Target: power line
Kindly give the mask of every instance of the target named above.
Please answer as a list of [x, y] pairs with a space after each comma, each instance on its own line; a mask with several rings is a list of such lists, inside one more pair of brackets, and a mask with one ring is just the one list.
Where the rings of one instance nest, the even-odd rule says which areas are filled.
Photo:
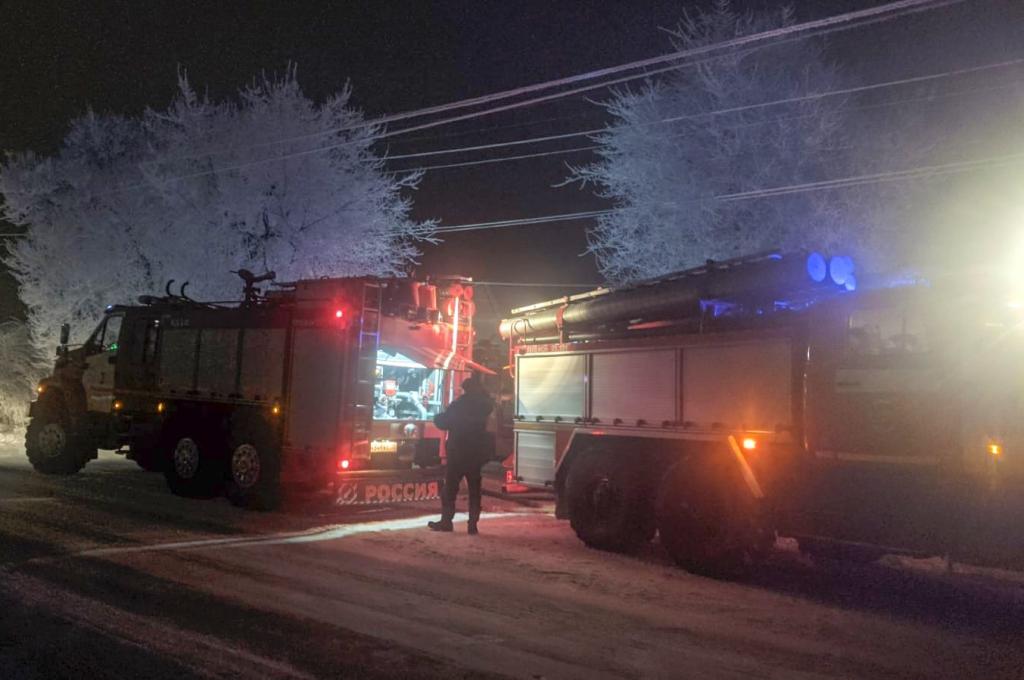
[[[900, 0], [888, 4], [778, 28], [709, 45], [681, 50], [667, 54], [530, 85], [432, 107], [395, 114], [377, 119], [372, 124], [380, 124], [452, 110], [469, 107], [575, 83], [680, 60], [689, 57], [708, 54], [721, 49], [731, 48], [802, 32], [825, 28], [866, 19], [872, 19], [891, 13], [899, 17], [901, 12], [926, 10], [958, 3], [963, 0]], [[646, 73], [636, 77], [646, 77]]]
[[[815, 191], [838, 189], [871, 184], [917, 179], [971, 171], [988, 167], [997, 167], [1024, 161], [1024, 153], [919, 167], [900, 170], [851, 176], [820, 181], [715, 195], [705, 199], [696, 199], [677, 203], [676, 205], [701, 203], [714, 200], [725, 201], [752, 200]], [[585, 220], [615, 214], [616, 208], [585, 211], [446, 226], [436, 227], [433, 233], [448, 233], [533, 225], [538, 224]], [[27, 234], [7, 233], [0, 236], [21, 237]]]
[[[799, 103], [829, 97], [861, 93], [872, 90], [913, 84], [1011, 66], [1024, 63], [1024, 59], [1011, 60], [876, 83], [813, 93], [764, 102], [666, 118], [644, 123], [631, 124], [623, 127], [643, 127], [741, 112], [786, 104]], [[610, 131], [609, 126], [579, 131], [510, 141], [390, 156], [385, 159], [389, 161], [485, 150], [538, 143], [598, 134]]]
[[[1016, 59], [960, 69], [811, 94], [736, 107], [667, 118], [633, 125], [643, 127], [714, 116], [841, 95], [858, 93], [890, 87], [913, 84], [1011, 66], [1024, 63], [1024, 59]], [[460, 153], [526, 145], [592, 135], [607, 132], [608, 127], [502, 142], [390, 156], [382, 160], [390, 161]], [[168, 183], [240, 169], [253, 165], [319, 153], [347, 145], [347, 142], [254, 161], [168, 178], [161, 181]], [[432, 170], [443, 169], [501, 162], [568, 153], [599, 148], [592, 146], [491, 159], [409, 168], [403, 171]], [[873, 108], [935, 99], [1009, 87], [1013, 84], [970, 90], [944, 95], [927, 96], [853, 108]], [[150, 186], [144, 182], [114, 188], [102, 194], [112, 194]], [[16, 237], [18, 234], [0, 234], [0, 237]], [[795, 116], [772, 119], [777, 120], [804, 117]]]
[[[1024, 161], [1024, 153], [919, 167], [900, 170], [851, 176], [827, 180], [716, 195], [707, 198], [679, 202], [673, 205], [696, 204], [713, 201], [729, 201], [752, 200], [816, 191], [839, 189], [871, 184], [918, 179], [971, 171], [991, 167], [999, 167]], [[440, 227], [435, 231], [445, 233], [491, 229], [559, 222], [577, 221], [615, 214], [618, 209], [607, 209], [573, 213], [568, 213]]]
[[391, 140], [391, 143], [404, 144], [419, 141], [446, 139], [456, 137], [461, 137], [500, 130], [528, 127], [533, 127], [548, 123], [585, 118], [594, 118], [603, 114], [595, 110], [573, 115], [555, 116], [530, 121], [485, 127], [481, 127], [443, 134], [435, 134], [404, 138], [400, 140]]
[[[739, 107], [670, 118], [641, 124], [647, 126], [728, 113], [845, 94], [951, 76], [1019, 63], [1024, 59], [999, 63], [871, 85], [824, 92]], [[881, 7], [782, 28], [743, 37], [694, 50], [685, 50], [675, 54], [697, 52], [763, 39], [823, 25], [829, 25], [842, 21], [849, 21], [851, 17], [874, 16], [882, 10], [922, 11], [932, 8], [925, 6], [939, 2], [938, 6], [958, 3], [964, 0], [905, 0]], [[359, 143], [365, 144], [366, 140], [349, 140], [339, 143], [241, 163], [230, 166], [200, 171], [163, 179], [161, 183], [169, 183], [237, 170], [264, 163], [284, 160], [323, 152]], [[589, 130], [508, 142], [395, 156], [383, 160], [392, 160], [520, 145], [597, 134], [607, 129], [597, 128]], [[112, 188], [107, 194], [148, 186], [144, 182]], [[427, 127], [459, 121], [464, 117], [431, 122]], [[384, 136], [406, 132], [423, 128], [417, 127], [393, 132], [386, 132]], [[648, 77], [649, 73], [637, 77]], [[480, 114], [496, 112], [492, 110]], [[456, 167], [453, 163], [446, 167]], [[504, 93], [496, 93], [496, 97]]]
[[899, 181], [964, 172], [982, 168], [995, 167], [1016, 163], [1024, 160], [1024, 153], [982, 159], [956, 162], [944, 164], [917, 167], [903, 170], [867, 174], [835, 179], [720, 195], [714, 197], [715, 200], [730, 201], [756, 199], [800, 193], [841, 188], [893, 181]]
[[412, 171], [424, 171], [489, 164], [525, 159], [573, 153], [598, 149], [600, 145], [590, 145], [592, 146], [577, 147], [566, 149], [495, 158], [446, 164], [442, 164], [427, 166], [418, 166], [408, 169]]
[[586, 219], [612, 214], [614, 210], [608, 209], [604, 210], [597, 210], [541, 216], [528, 218], [523, 218], [449, 226], [443, 226], [435, 228], [435, 233], [447, 233], [459, 231], [466, 231], [506, 227], [507, 226], [521, 226], [551, 222], [572, 221]]
[[[402, 171], [426, 171], [489, 164], [580, 152], [601, 149], [601, 144], [572, 148], [478, 160], [422, 166], [414, 166]], [[952, 92], [894, 100], [872, 104], [851, 107], [847, 110], [866, 110], [897, 106], [913, 103], [928, 102], [973, 94], [1003, 90], [1019, 86], [1022, 81], [1013, 81], [1002, 85], [980, 88], [974, 88]], [[814, 113], [776, 117], [739, 124], [735, 127], [746, 127], [790, 120], [795, 120], [813, 117]], [[678, 138], [690, 133], [678, 133], [664, 138], [666, 139]], [[394, 155], [387, 160], [395, 160]]]
[[[766, 102], [668, 118], [634, 125], [641, 127], [702, 118], [812, 100], [827, 97], [858, 93], [881, 88], [911, 84], [1009, 66], [1024, 63], [1024, 58], [1007, 61], [878, 83], [815, 93]], [[169, 183], [237, 170], [256, 165], [310, 155], [365, 142], [365, 140], [349, 141], [262, 159], [258, 159], [224, 167], [210, 169], [164, 179], [162, 183]], [[608, 127], [589, 130], [504, 142], [394, 156], [382, 160], [393, 160], [498, 148], [592, 135], [607, 131]], [[124, 190], [146, 186], [141, 183], [114, 189], [106, 193], [117, 193]]]
[[[859, 25], [892, 19], [907, 14], [958, 4], [965, 0], [900, 0], [881, 6], [854, 11], [739, 37], [709, 45], [686, 49], [650, 58], [481, 96], [381, 117], [368, 121], [311, 133], [251, 145], [247, 148], [256, 148], [320, 137], [347, 131], [382, 125], [386, 123], [471, 107], [633, 70], [644, 69], [648, 67], [787, 36], [824, 30], [831, 31], [845, 24]], [[377, 138], [390, 137], [523, 107], [652, 75], [659, 72], [686, 67], [693, 63], [683, 63], [653, 71], [648, 71], [600, 84], [570, 90], [400, 129], [382, 132]], [[222, 152], [206, 152], [198, 156], [184, 156], [177, 159], [215, 155]], [[341, 145], [327, 146], [322, 149], [336, 148]]]

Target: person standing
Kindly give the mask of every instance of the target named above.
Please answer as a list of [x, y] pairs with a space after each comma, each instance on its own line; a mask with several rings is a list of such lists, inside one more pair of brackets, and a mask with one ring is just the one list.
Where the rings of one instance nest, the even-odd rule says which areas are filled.
[[449, 407], [434, 418], [435, 425], [448, 433], [446, 446], [447, 462], [442, 499], [442, 516], [440, 520], [428, 522], [428, 527], [434, 531], [452, 532], [456, 500], [461, 480], [466, 478], [469, 495], [469, 514], [468, 533], [474, 535], [478, 533], [478, 522], [481, 510], [481, 468], [488, 461], [490, 444], [489, 436], [486, 430], [488, 418], [495, 404], [484, 387], [477, 373], [462, 382], [463, 393]]

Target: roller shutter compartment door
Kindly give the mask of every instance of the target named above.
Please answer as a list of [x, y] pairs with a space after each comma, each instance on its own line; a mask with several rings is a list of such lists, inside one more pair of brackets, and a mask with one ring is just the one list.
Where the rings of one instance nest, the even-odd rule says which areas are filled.
[[520, 356], [517, 363], [517, 415], [529, 418], [540, 416], [546, 418], [561, 417], [568, 420], [584, 416], [586, 389], [586, 355], [580, 354], [563, 355]]
[[626, 424], [635, 424], [639, 419], [653, 425], [659, 425], [663, 422], [676, 420], [678, 383], [676, 365], [677, 352], [673, 350], [654, 351], [599, 353], [593, 355], [591, 382], [592, 396], [592, 416], [604, 423], [620, 419]]
[[549, 432], [517, 431], [515, 435], [516, 439], [516, 474], [524, 484], [535, 486], [543, 486], [548, 485], [554, 480], [555, 448], [555, 433]]

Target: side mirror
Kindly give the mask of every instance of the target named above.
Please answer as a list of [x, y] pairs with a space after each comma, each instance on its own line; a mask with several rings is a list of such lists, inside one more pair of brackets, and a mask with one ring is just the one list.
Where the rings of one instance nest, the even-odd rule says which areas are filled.
[[70, 325], [67, 323], [63, 323], [60, 329], [60, 345], [67, 345], [69, 341], [70, 331]]

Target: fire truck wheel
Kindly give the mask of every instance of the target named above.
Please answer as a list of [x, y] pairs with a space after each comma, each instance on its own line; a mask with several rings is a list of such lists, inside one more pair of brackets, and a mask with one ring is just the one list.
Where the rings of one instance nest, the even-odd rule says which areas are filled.
[[59, 394], [46, 395], [37, 403], [35, 413], [28, 426], [25, 437], [26, 454], [34, 469], [44, 474], [67, 475], [76, 473], [92, 458], [86, 441], [73, 428], [63, 400]]
[[743, 576], [751, 567], [766, 556], [774, 539], [773, 533], [758, 527], [753, 508], [733, 488], [729, 476], [705, 472], [709, 467], [680, 460], [669, 468], [659, 488], [656, 510], [658, 529], [662, 545], [677, 564], [690, 572], [715, 578], [735, 578]]
[[281, 500], [280, 477], [280, 448], [272, 428], [265, 420], [257, 416], [244, 416], [236, 419], [231, 426], [231, 447], [229, 453], [229, 466], [226, 493], [230, 501], [236, 506], [260, 510], [272, 510], [278, 508]]
[[589, 547], [618, 552], [629, 552], [654, 537], [653, 511], [650, 501], [651, 495], [644, 481], [640, 466], [634, 464], [630, 459], [595, 451], [584, 452], [574, 460], [566, 481], [566, 490], [570, 523], [578, 537]]
[[213, 426], [200, 420], [188, 420], [171, 427], [160, 448], [165, 458], [164, 469], [165, 479], [170, 490], [176, 495], [193, 498], [210, 498], [219, 494], [223, 482], [224, 466]]

